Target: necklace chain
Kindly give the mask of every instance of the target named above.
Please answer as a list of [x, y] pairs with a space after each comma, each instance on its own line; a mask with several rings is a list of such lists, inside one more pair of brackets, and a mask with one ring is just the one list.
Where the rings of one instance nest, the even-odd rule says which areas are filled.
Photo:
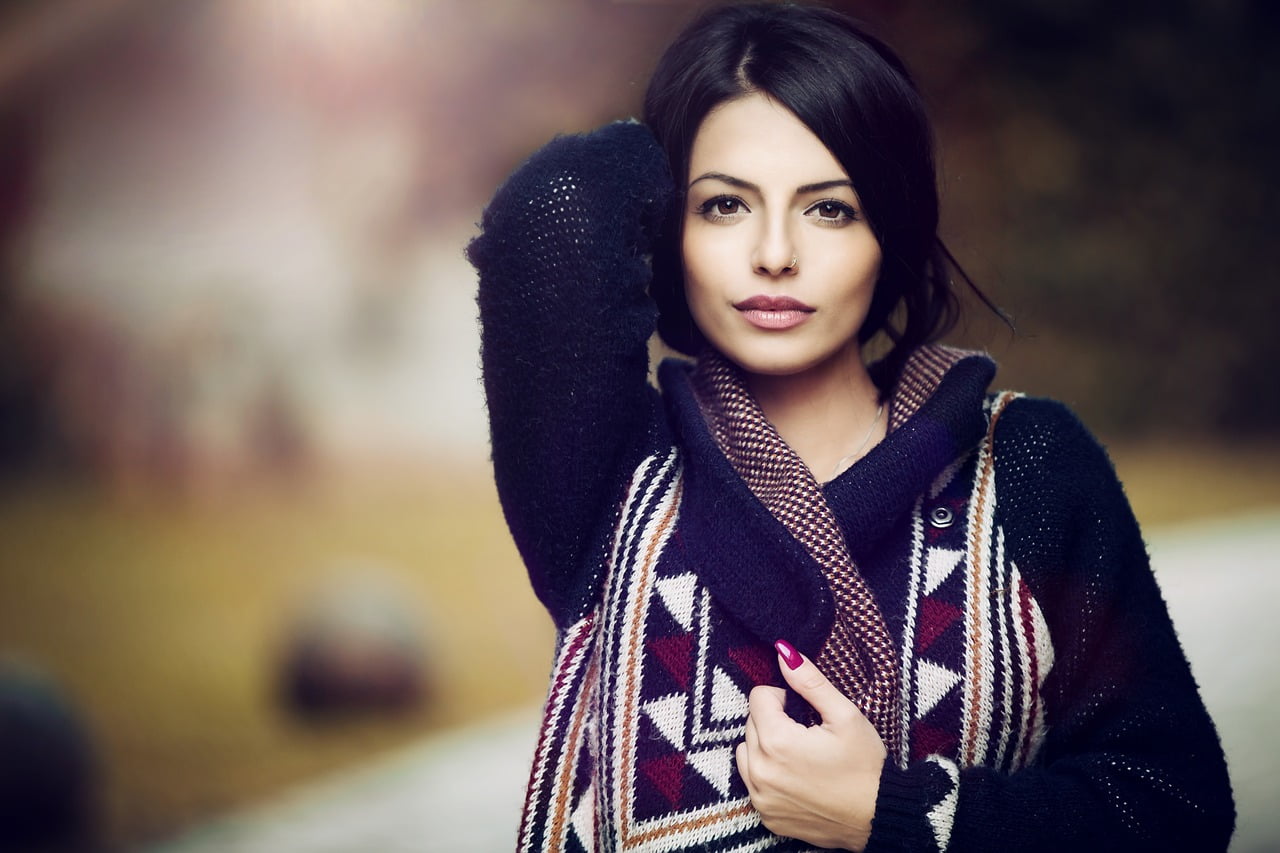
[[833, 479], [840, 474], [846, 462], [850, 462], [855, 460], [861, 456], [863, 451], [869, 443], [877, 425], [883, 413], [884, 407], [882, 402], [878, 408], [875, 416], [867, 432], [859, 446], [851, 453], [840, 458], [837, 462], [832, 472], [831, 477]]

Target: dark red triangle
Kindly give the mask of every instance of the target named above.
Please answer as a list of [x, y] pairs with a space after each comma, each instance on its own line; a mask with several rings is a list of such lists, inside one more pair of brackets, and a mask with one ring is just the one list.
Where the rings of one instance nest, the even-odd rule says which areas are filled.
[[648, 646], [652, 653], [677, 682], [682, 690], [688, 690], [692, 671], [692, 633], [673, 636], [655, 638], [649, 641]]
[[916, 647], [917, 653], [929, 648], [936, 639], [960, 617], [961, 613], [960, 609], [948, 603], [931, 598], [925, 598], [921, 604], [917, 634]]
[[771, 683], [773, 679], [773, 675], [775, 654], [773, 650], [754, 645], [728, 649], [727, 653], [730, 658], [742, 671], [747, 677], [753, 686]]
[[686, 757], [683, 753], [675, 753], [646, 761], [640, 765], [640, 769], [648, 779], [668, 801], [673, 810], [681, 804], [683, 786], [683, 780]]
[[939, 755], [945, 757], [954, 757], [955, 749], [958, 743], [958, 736], [953, 732], [923, 723], [917, 722], [912, 725], [911, 732], [911, 751], [913, 759], [922, 759], [931, 755]]

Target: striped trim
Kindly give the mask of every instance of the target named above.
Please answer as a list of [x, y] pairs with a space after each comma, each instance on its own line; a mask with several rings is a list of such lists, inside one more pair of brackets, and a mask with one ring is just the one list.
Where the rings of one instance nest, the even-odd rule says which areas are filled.
[[621, 663], [604, 680], [601, 725], [604, 742], [617, 736], [617, 744], [611, 744], [613, 779], [606, 779], [606, 790], [613, 794], [613, 815], [618, 824], [623, 848], [633, 847], [636, 842], [631, 799], [636, 788], [637, 722], [640, 717], [639, 705], [644, 661], [644, 627], [650, 603], [657, 557], [670, 534], [678, 511], [681, 486], [680, 481], [668, 482], [667, 475], [676, 462], [673, 451], [644, 495], [644, 516], [637, 525], [629, 548], [620, 556], [606, 601], [625, 603], [623, 607], [611, 609], [604, 631], [610, 646], [617, 642], [618, 652], [608, 657]]
[[[998, 727], [998, 739], [994, 760], [998, 767], [1004, 765], [1008, 759], [1011, 733], [1013, 728], [1013, 693], [1016, 683], [1013, 668], [1015, 655], [1010, 652], [1016, 645], [1010, 642], [1012, 624], [1016, 621], [1007, 602], [997, 601], [994, 607], [997, 624], [995, 638], [1000, 648], [1001, 676], [1001, 686], [999, 707], [1000, 723]], [[996, 573], [996, 589], [1003, 597], [1018, 584], [1016, 566], [1006, 566], [1004, 556], [1004, 529], [997, 528], [996, 550], [994, 566]]]
[[[925, 721], [931, 733], [925, 743], [936, 742], [939, 725], [959, 736], [953, 751], [944, 756], [962, 767], [987, 766], [1008, 772], [1034, 762], [1046, 732], [1041, 688], [1053, 664], [1053, 646], [1041, 610], [1016, 565], [1008, 560], [1004, 532], [997, 522], [996, 460], [994, 453], [994, 431], [1004, 407], [1021, 395], [1006, 393], [990, 398], [988, 435], [970, 457], [943, 472], [914, 509], [909, 570], [908, 598], [903, 636], [901, 701], [904, 740], [895, 757], [903, 768], [926, 749], [913, 747], [916, 722]], [[963, 532], [962, 589], [946, 601], [962, 607], [962, 638], [958, 643], [934, 645], [923, 658], [915, 649], [925, 627], [919, 624], [921, 608], [929, 594], [929, 573], [943, 554], [958, 555], [946, 546], [928, 543], [924, 506], [947, 490], [954, 501], [967, 493]], [[919, 696], [936, 697], [951, 692], [946, 680], [958, 678], [959, 708], [930, 717]], [[931, 580], [935, 591], [943, 581], [938, 578], [957, 576], [941, 574]], [[955, 482], [958, 470], [964, 470], [965, 481]]]
[[[544, 711], [521, 824], [519, 850], [529, 851], [537, 849], [564, 850], [564, 831], [570, 819], [569, 803], [572, 797], [573, 757], [577, 756], [583, 731], [584, 709], [589, 703], [589, 692], [583, 685], [595, 682], [595, 658], [588, 659], [593, 646], [594, 620], [593, 614], [567, 629], [559, 645], [550, 688]], [[566, 729], [557, 725], [562, 721], [571, 723]], [[545, 837], [544, 841], [534, 846], [537, 837]]]
[[[632, 784], [617, 785], [607, 778], [592, 778], [581, 792], [574, 788], [582, 785], [582, 771], [618, 774], [622, 768], [605, 760], [607, 742], [612, 733], [611, 704], [603, 699], [605, 688], [618, 674], [600, 670], [600, 659], [623, 660], [635, 669], [644, 656], [618, 657], [618, 650], [601, 649], [611, 630], [617, 630], [618, 613], [598, 609], [565, 631], [560, 640], [532, 767], [519, 838], [520, 851], [564, 851], [573, 836], [584, 849], [596, 849], [604, 839], [583, 837], [583, 828], [598, 833], [603, 827], [598, 819], [600, 800], [610, 790], [626, 795]], [[653, 456], [643, 461], [632, 477], [617, 525], [605, 583], [613, 588], [606, 597], [624, 595], [616, 586], [626, 582], [633, 565], [651, 566], [672, 526], [681, 493], [677, 454], [674, 448], [664, 457]]]
[[1014, 397], [1006, 394], [998, 398], [991, 411], [987, 438], [979, 447], [975, 486], [969, 505], [968, 550], [969, 572], [966, 578], [964, 683], [960, 763], [966, 767], [982, 763], [988, 747], [988, 733], [993, 714], [991, 699], [995, 678], [988, 603], [991, 589], [991, 551], [996, 503], [993, 444], [995, 426], [1004, 407]]
[[913, 681], [911, 676], [914, 659], [917, 611], [923, 577], [924, 541], [924, 525], [921, 501], [917, 500], [912, 516], [912, 544], [910, 558], [910, 580], [904, 625], [901, 661], [900, 698], [899, 704], [901, 736], [896, 758], [899, 768], [906, 769], [910, 760], [910, 728], [912, 720], [912, 703], [910, 695]]
[[961, 459], [951, 464], [940, 474], [926, 494], [917, 500], [912, 513], [912, 523], [909, 583], [904, 620], [901, 660], [900, 699], [899, 703], [901, 736], [896, 759], [899, 767], [904, 770], [910, 762], [910, 739], [905, 733], [909, 732], [914, 705], [912, 695], [914, 680], [912, 674], [915, 661], [917, 618], [925, 580], [925, 525], [923, 507], [926, 499], [935, 499], [956, 476], [965, 460]]

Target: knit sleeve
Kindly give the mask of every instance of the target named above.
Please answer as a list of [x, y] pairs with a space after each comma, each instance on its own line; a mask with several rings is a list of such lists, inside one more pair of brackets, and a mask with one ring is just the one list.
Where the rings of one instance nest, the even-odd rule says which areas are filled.
[[1153, 575], [1138, 526], [1105, 452], [1066, 408], [1048, 401], [1018, 400], [1007, 408], [996, 428], [997, 516], [1006, 534], [1005, 545], [1042, 609], [1054, 650], [1054, 662], [1043, 688], [1046, 732], [1038, 758], [1026, 768], [1006, 774], [979, 767], [962, 769], [937, 757], [903, 768], [885, 766], [868, 853], [911, 850], [978, 851], [1225, 851], [1234, 827], [1234, 809], [1224, 756], [1213, 725], [1203, 705]]
[[500, 187], [484, 214], [481, 234], [468, 246], [468, 257], [478, 270], [483, 382], [488, 406], [495, 477], [506, 519], [539, 597], [560, 624], [578, 615], [586, 554], [619, 489], [618, 480], [653, 422], [656, 395], [647, 384], [647, 341], [655, 325], [656, 310], [646, 292], [650, 277], [648, 254], [672, 189], [664, 155], [646, 126], [619, 122], [585, 135], [559, 137], [537, 152]]

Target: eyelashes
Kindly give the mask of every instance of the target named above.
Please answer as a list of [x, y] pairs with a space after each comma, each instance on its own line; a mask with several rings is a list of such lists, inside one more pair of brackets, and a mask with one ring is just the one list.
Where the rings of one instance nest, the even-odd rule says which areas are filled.
[[827, 199], [816, 203], [806, 210], [805, 215], [816, 215], [822, 220], [834, 224], [838, 222], [842, 223], [857, 221], [859, 217], [858, 213], [851, 205], [836, 199]]
[[743, 211], [750, 211], [742, 199], [726, 195], [711, 197], [695, 209], [696, 213], [709, 221], [716, 222], [721, 222], [733, 220]]
[[[726, 223], [734, 221], [743, 215], [751, 212], [744, 200], [733, 195], [720, 195], [709, 198], [693, 209], [695, 214], [710, 222]], [[858, 221], [860, 217], [856, 209], [844, 201], [837, 199], [823, 199], [812, 204], [803, 212], [804, 216], [813, 218], [826, 227], [839, 227]]]

